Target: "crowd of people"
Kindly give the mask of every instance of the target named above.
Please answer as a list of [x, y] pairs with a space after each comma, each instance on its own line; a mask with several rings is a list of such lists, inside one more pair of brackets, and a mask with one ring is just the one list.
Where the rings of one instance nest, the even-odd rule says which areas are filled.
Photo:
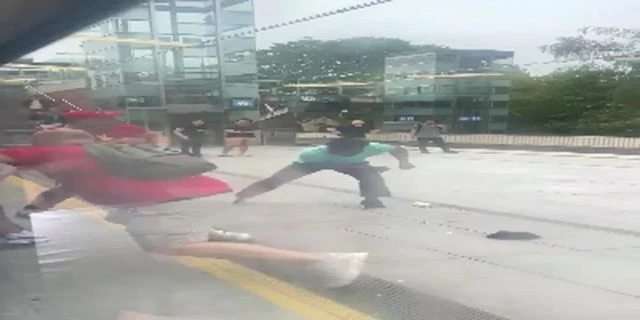
[[[301, 261], [311, 263], [328, 273], [328, 283], [333, 286], [343, 285], [353, 280], [362, 268], [367, 253], [310, 253], [274, 248], [257, 244], [250, 234], [213, 228], [196, 238], [204, 239], [194, 243], [192, 231], [186, 231], [180, 236], [166, 224], [157, 222], [173, 213], [188, 217], [193, 225], [207, 223], [208, 215], [189, 212], [175, 213], [175, 208], [193, 208], [189, 203], [233, 191], [225, 182], [204, 174], [216, 166], [206, 166], [194, 144], [202, 138], [203, 122], [197, 120], [175, 132], [183, 135], [191, 150], [183, 147], [184, 155], [166, 152], [168, 140], [163, 134], [149, 131], [141, 127], [116, 121], [121, 113], [113, 112], [74, 111], [63, 114], [64, 126], [39, 130], [33, 137], [31, 146], [0, 149], [0, 171], [3, 179], [21, 170], [35, 170], [57, 182], [54, 187], [40, 194], [17, 212], [16, 217], [28, 218], [35, 213], [44, 213], [68, 198], [78, 196], [95, 205], [113, 208], [110, 218], [125, 225], [127, 230], [140, 246], [149, 252], [166, 255], [182, 255], [202, 257], [245, 258]], [[238, 204], [290, 181], [321, 170], [332, 170], [352, 176], [359, 182], [365, 208], [383, 207], [379, 199], [390, 194], [378, 169], [368, 164], [366, 158], [383, 153], [390, 153], [398, 158], [401, 169], [412, 169], [406, 150], [398, 147], [365, 141], [358, 129], [359, 121], [342, 128], [343, 137], [322, 146], [305, 149], [293, 163], [269, 178], [254, 184], [237, 193], [235, 204]], [[34, 243], [42, 239], [12, 221], [0, 210], [0, 235], [8, 244], [25, 244]], [[247, 145], [243, 140], [248, 138], [248, 122], [240, 121], [226, 135], [236, 140], [224, 147], [226, 152], [237, 146], [243, 154]], [[136, 215], [140, 208], [159, 214], [155, 215]]]
[[[31, 146], [0, 149], [0, 179], [4, 179], [22, 170], [35, 170], [56, 182], [55, 186], [40, 194], [15, 213], [16, 218], [28, 219], [35, 213], [45, 214], [61, 202], [72, 197], [79, 197], [97, 206], [109, 208], [109, 221], [124, 225], [127, 231], [140, 247], [153, 254], [216, 258], [294, 261], [310, 264], [316, 272], [323, 275], [327, 286], [337, 287], [349, 284], [360, 274], [368, 254], [363, 252], [331, 253], [319, 253], [290, 250], [262, 245], [248, 233], [225, 230], [215, 226], [210, 213], [217, 202], [203, 203], [221, 194], [233, 192], [228, 183], [208, 175], [216, 166], [202, 157], [201, 149], [207, 128], [204, 120], [196, 119], [172, 132], [180, 139], [181, 152], [171, 152], [169, 138], [162, 133], [150, 131], [140, 126], [119, 122], [120, 112], [84, 111], [72, 111], [61, 114], [60, 125], [42, 127], [33, 136]], [[381, 173], [389, 169], [370, 165], [367, 158], [386, 153], [396, 158], [400, 169], [407, 170], [414, 168], [406, 148], [366, 140], [366, 136], [371, 130], [362, 120], [354, 120], [345, 125], [332, 128], [340, 137], [325, 144], [303, 149], [291, 163], [267, 178], [252, 184], [237, 192], [233, 204], [238, 205], [252, 198], [275, 189], [294, 180], [324, 170], [335, 171], [352, 177], [359, 182], [362, 209], [385, 208], [381, 198], [391, 196], [390, 192]], [[28, 245], [47, 240], [13, 222], [0, 206], [0, 239], [5, 245]], [[255, 138], [252, 122], [242, 119], [225, 131], [226, 142], [221, 156], [228, 156], [231, 150], [238, 148], [240, 156], [246, 154], [250, 139]], [[424, 153], [427, 142], [434, 142], [446, 152], [451, 152], [439, 135], [443, 128], [430, 121], [415, 127], [414, 133]], [[187, 228], [161, 222], [174, 216], [187, 223]], [[193, 226], [208, 226], [206, 230], [194, 231]]]
[[[33, 135], [32, 146], [28, 147], [3, 149], [0, 153], [1, 172], [3, 179], [21, 169], [36, 169], [56, 182], [54, 187], [38, 195], [16, 213], [17, 217], [28, 218], [31, 214], [48, 210], [65, 200], [75, 196], [80, 196], [99, 205], [110, 206], [136, 206], [172, 202], [177, 200], [211, 196], [221, 192], [231, 192], [230, 188], [223, 182], [201, 174], [183, 177], [177, 180], [135, 180], [119, 179], [102, 172], [101, 180], [87, 177], [75, 163], [82, 164], [97, 172], [103, 169], [82, 147], [91, 144], [127, 145], [132, 146], [146, 145], [168, 153], [171, 141], [161, 133], [150, 131], [138, 125], [118, 122], [119, 112], [70, 111], [61, 115], [56, 126], [40, 126], [40, 130]], [[358, 180], [362, 198], [361, 206], [366, 209], [385, 207], [379, 198], [391, 195], [380, 173], [387, 169], [370, 166], [366, 158], [387, 152], [397, 158], [401, 169], [409, 169], [413, 167], [408, 160], [408, 153], [404, 148], [381, 143], [367, 141], [366, 135], [373, 131], [364, 121], [355, 119], [346, 125], [331, 127], [331, 131], [339, 134], [340, 138], [323, 145], [304, 149], [295, 161], [264, 180], [256, 182], [237, 193], [235, 203], [240, 203], [292, 181], [322, 170], [331, 170], [348, 175]], [[179, 138], [182, 154], [197, 158], [203, 157], [201, 151], [207, 127], [203, 119], [196, 119], [175, 129], [173, 133]], [[228, 156], [233, 149], [238, 148], [241, 156], [246, 154], [251, 140], [255, 138], [254, 123], [246, 119], [240, 119], [225, 131], [225, 145], [220, 156]], [[416, 125], [412, 133], [417, 139], [420, 151], [428, 154], [427, 143], [434, 143], [446, 152], [452, 152], [441, 137], [444, 127], [433, 121], [429, 120]], [[36, 242], [37, 238], [30, 232], [11, 222], [0, 208], [0, 238], [6, 243], [22, 244]], [[223, 239], [248, 240], [253, 239], [250, 235], [214, 229], [212, 233]]]

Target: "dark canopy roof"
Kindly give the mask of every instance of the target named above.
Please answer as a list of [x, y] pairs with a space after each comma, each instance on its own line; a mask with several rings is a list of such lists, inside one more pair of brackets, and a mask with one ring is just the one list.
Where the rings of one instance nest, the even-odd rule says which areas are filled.
[[136, 4], [140, 3], [140, 0], [13, 0], [1, 0], [0, 5], [0, 65], [11, 61], [67, 36], [78, 30]]

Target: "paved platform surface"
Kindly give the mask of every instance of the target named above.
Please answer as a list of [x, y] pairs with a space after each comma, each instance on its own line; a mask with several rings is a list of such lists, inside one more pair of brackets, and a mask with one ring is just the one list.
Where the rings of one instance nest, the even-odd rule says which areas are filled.
[[[636, 319], [640, 316], [640, 222], [637, 209], [640, 173], [639, 162], [623, 156], [558, 153], [496, 152], [485, 150], [462, 150], [459, 154], [434, 153], [425, 155], [412, 151], [417, 169], [410, 171], [392, 170], [384, 175], [394, 195], [385, 210], [361, 211], [354, 206], [358, 200], [355, 182], [348, 177], [329, 172], [313, 175], [254, 200], [246, 206], [245, 213], [264, 212], [262, 219], [267, 226], [251, 227], [249, 231], [272, 242], [316, 249], [344, 248], [369, 251], [373, 254], [366, 271], [368, 275], [512, 319]], [[253, 158], [213, 158], [215, 151], [207, 152], [221, 169], [215, 175], [231, 182], [234, 187], [240, 188], [259, 177], [264, 177], [290, 162], [295, 156], [298, 148], [264, 148], [252, 150]], [[538, 241], [520, 242], [488, 240], [485, 235], [499, 230], [528, 231], [542, 236]], [[372, 160], [373, 164], [395, 166], [392, 157], [381, 156]], [[430, 202], [432, 208], [416, 208], [413, 201]], [[403, 297], [396, 297], [400, 305]]]
[[[277, 247], [314, 251], [368, 251], [371, 255], [364, 274], [353, 285], [337, 290], [324, 290], [302, 274], [281, 264], [235, 261], [263, 274], [293, 285], [274, 285], [279, 293], [298, 292], [300, 302], [258, 293], [263, 289], [242, 284], [248, 272], [235, 281], [220, 272], [205, 272], [173, 262], [141, 254], [126, 234], [99, 222], [97, 215], [62, 211], [34, 218], [33, 229], [52, 238], [50, 242], [37, 246], [38, 263], [30, 274], [40, 273], [43, 280], [25, 284], [16, 276], [8, 294], [4, 281], [0, 289], [3, 299], [12, 292], [25, 291], [16, 301], [50, 296], [37, 306], [56, 315], [58, 319], [79, 319], [98, 314], [98, 319], [110, 319], [117, 310], [128, 309], [144, 312], [212, 319], [367, 319], [639, 319], [640, 315], [640, 223], [636, 208], [640, 174], [639, 162], [627, 157], [547, 153], [491, 152], [484, 150], [464, 150], [458, 154], [412, 154], [417, 168], [411, 171], [393, 170], [384, 174], [394, 194], [386, 203], [389, 208], [362, 212], [358, 207], [357, 184], [348, 177], [329, 172], [317, 173], [239, 206], [230, 206], [231, 196], [221, 196], [207, 203], [218, 227], [254, 233], [260, 243]], [[237, 190], [292, 162], [299, 147], [262, 147], [253, 149], [251, 157], [216, 158], [217, 150], [206, 150], [205, 154], [220, 167], [212, 175], [227, 181]], [[486, 239], [486, 234], [500, 230], [529, 231], [542, 237], [533, 241], [503, 241]], [[20, 265], [4, 263], [18, 251], [0, 251], [1, 265], [15, 274]], [[381, 156], [373, 160], [374, 164], [396, 167], [392, 157]], [[324, 307], [333, 310], [328, 316], [310, 310]], [[430, 203], [427, 208], [413, 206], [416, 201]], [[37, 254], [34, 249], [24, 249], [23, 254]], [[9, 209], [15, 209], [20, 203], [14, 202]], [[33, 304], [23, 304], [25, 311]]]
[[[269, 302], [220, 278], [206, 274], [213, 268], [188, 268], [181, 261], [149, 255], [141, 251], [124, 232], [97, 219], [94, 214], [98, 208], [89, 208], [70, 203], [61, 207], [76, 206], [76, 210], [62, 209], [35, 216], [30, 224], [36, 234], [49, 238], [47, 242], [40, 243], [36, 247], [0, 248], [0, 268], [2, 272], [0, 290], [0, 320], [43, 319], [64, 320], [81, 319], [117, 320], [123, 312], [130, 311], [179, 319], [301, 319], [296, 314]], [[1, 190], [7, 212], [13, 212], [23, 204], [26, 197], [18, 186], [4, 183]], [[16, 220], [23, 225], [24, 221]]]

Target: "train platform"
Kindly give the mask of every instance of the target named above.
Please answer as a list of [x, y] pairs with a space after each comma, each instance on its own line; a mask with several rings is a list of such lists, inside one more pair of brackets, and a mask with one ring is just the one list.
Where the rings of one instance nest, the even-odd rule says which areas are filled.
[[[240, 205], [231, 205], [233, 195], [222, 195], [206, 202], [187, 203], [179, 209], [188, 214], [190, 205], [210, 207], [217, 227], [251, 233], [260, 244], [295, 250], [319, 252], [369, 252], [369, 258], [362, 275], [347, 287], [327, 289], [300, 267], [276, 262], [158, 257], [142, 252], [121, 226], [105, 221], [106, 211], [73, 198], [52, 211], [33, 216], [32, 229], [49, 240], [33, 247], [0, 249], [0, 268], [3, 272], [0, 313], [4, 319], [29, 319], [44, 315], [49, 319], [117, 319], [125, 310], [170, 319], [512, 319], [637, 319], [640, 315], [640, 220], [635, 211], [640, 172], [633, 159], [589, 156], [561, 157], [543, 153], [483, 152], [463, 149], [459, 154], [420, 154], [412, 150], [415, 171], [392, 170], [384, 174], [394, 195], [385, 201], [387, 208], [363, 211], [358, 206], [357, 182], [333, 172], [322, 172], [302, 179]], [[256, 147], [249, 157], [217, 158], [217, 150], [205, 150], [205, 155], [220, 167], [212, 174], [239, 189], [276, 171], [294, 160], [298, 147]], [[27, 199], [47, 187], [47, 182], [26, 175], [9, 179], [1, 188], [6, 212], [16, 211]], [[527, 240], [495, 239], [487, 236], [499, 231], [528, 232], [540, 238]], [[377, 165], [395, 166], [393, 158], [381, 156], [372, 160]]]

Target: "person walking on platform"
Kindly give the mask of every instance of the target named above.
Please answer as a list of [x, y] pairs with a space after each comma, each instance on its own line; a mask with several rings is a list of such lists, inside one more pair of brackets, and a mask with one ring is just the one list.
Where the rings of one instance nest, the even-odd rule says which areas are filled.
[[235, 122], [229, 129], [225, 130], [225, 145], [223, 150], [220, 156], [224, 157], [229, 156], [229, 152], [230, 152], [235, 148], [239, 148], [239, 156], [244, 156], [248, 150], [250, 143], [250, 139], [254, 139], [256, 136], [254, 132], [254, 122], [248, 119], [240, 119]]
[[418, 124], [413, 128], [412, 135], [417, 139], [420, 152], [424, 154], [429, 153], [427, 146], [430, 143], [434, 143], [439, 147], [446, 153], [456, 153], [451, 150], [442, 137], [442, 132], [444, 132], [445, 128], [443, 125], [439, 124], [432, 120], [428, 120], [423, 123]]
[[195, 119], [185, 126], [176, 128], [173, 133], [182, 139], [181, 144], [181, 149], [182, 153], [197, 157], [201, 157], [201, 149], [204, 141], [204, 137], [206, 132], [206, 125], [204, 121], [200, 119]]

